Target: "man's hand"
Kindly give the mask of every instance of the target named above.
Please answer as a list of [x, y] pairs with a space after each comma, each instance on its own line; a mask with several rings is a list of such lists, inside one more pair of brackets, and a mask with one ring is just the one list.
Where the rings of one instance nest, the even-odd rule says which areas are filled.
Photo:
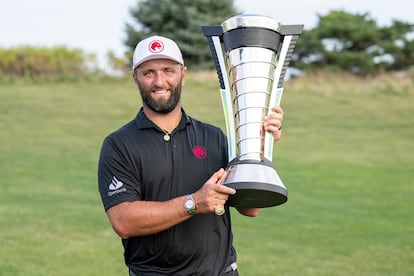
[[221, 184], [226, 174], [224, 169], [220, 169], [211, 176], [198, 191], [193, 194], [196, 204], [196, 214], [206, 214], [215, 212], [215, 207], [220, 206], [224, 206], [229, 196], [234, 194], [237, 192], [231, 188]]
[[274, 141], [275, 142], [279, 140], [281, 136], [282, 123], [283, 119], [283, 113], [284, 115], [282, 108], [278, 106], [274, 106], [276, 107], [272, 107], [272, 113], [264, 117], [264, 119], [263, 126], [265, 131], [273, 133]]

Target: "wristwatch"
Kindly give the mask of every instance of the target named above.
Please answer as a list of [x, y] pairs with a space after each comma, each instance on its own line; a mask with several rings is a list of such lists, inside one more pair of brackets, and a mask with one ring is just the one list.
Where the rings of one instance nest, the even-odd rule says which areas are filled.
[[192, 194], [188, 194], [184, 203], [184, 209], [191, 215], [195, 214], [196, 210], [196, 204], [194, 198]]

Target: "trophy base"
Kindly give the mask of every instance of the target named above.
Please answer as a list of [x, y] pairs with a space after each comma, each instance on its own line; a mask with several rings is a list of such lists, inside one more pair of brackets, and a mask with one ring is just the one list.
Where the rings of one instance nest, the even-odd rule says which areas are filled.
[[227, 204], [234, 207], [247, 208], [264, 208], [279, 205], [285, 203], [288, 198], [288, 194], [287, 190], [280, 179], [277, 173], [272, 166], [266, 165], [262, 163], [236, 163], [227, 168], [228, 173], [222, 184], [235, 189], [237, 194], [229, 196]]

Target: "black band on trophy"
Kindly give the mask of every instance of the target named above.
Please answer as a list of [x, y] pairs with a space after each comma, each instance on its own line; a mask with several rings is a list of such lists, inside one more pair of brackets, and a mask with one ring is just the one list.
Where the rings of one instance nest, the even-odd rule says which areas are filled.
[[237, 158], [236, 158], [232, 160], [228, 163], [228, 167], [229, 166], [237, 164], [254, 164], [258, 165], [267, 166], [271, 168], [275, 167], [274, 166], [273, 163], [269, 160], [264, 158], [263, 160], [259, 160], [249, 159], [241, 160]]
[[226, 51], [230, 51], [237, 48], [244, 47], [255, 47], [266, 48], [274, 51], [277, 53], [279, 50], [282, 36], [276, 32], [272, 30], [261, 28], [240, 28], [229, 31], [224, 33], [223, 36], [224, 47]]
[[216, 26], [202, 26], [201, 28], [203, 32], [203, 33], [206, 37], [217, 36], [221, 36], [223, 34], [223, 30], [222, 26], [218, 25]]
[[287, 201], [287, 191], [283, 188], [279, 186], [274, 185], [265, 183], [257, 183], [257, 181], [251, 181], [253, 182], [231, 183], [226, 184], [226, 186], [237, 189], [236, 195], [229, 197], [227, 204], [231, 206], [235, 206], [243, 208], [264, 208], [274, 206], [276, 201], [280, 203], [283, 203]]
[[218, 58], [218, 55], [215, 48], [212, 36], [218, 36], [218, 37], [222, 36], [223, 32], [223, 30], [222, 26], [202, 26], [201, 28], [203, 33], [207, 38], [212, 55], [215, 65], [217, 75], [219, 80], [220, 88], [224, 90], [225, 86], [223, 78], [223, 73], [221, 70]]

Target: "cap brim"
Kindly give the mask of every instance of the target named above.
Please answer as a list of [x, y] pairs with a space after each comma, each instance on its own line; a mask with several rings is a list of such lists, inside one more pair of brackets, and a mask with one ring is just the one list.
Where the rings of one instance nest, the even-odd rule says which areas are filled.
[[147, 56], [147, 57], [136, 62], [133, 67], [133, 70], [135, 70], [138, 66], [147, 61], [157, 59], [166, 59], [174, 61], [180, 64], [182, 64], [184, 63], [180, 60], [173, 58], [170, 56], [165, 55], [161, 54], [152, 54], [154, 55]]

